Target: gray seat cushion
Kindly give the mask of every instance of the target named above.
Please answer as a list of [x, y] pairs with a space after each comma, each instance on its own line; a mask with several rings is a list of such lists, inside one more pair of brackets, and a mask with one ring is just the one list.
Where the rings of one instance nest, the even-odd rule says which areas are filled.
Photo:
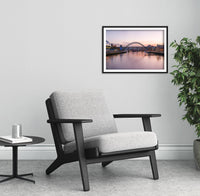
[[[137, 149], [144, 148], [153, 147], [157, 145], [157, 138], [155, 133], [153, 132], [128, 132], [124, 133], [114, 133], [97, 136], [86, 138], [85, 139], [85, 149], [98, 147], [100, 152], [103, 153], [110, 153], [120, 151]], [[74, 141], [64, 145], [64, 149], [65, 153], [69, 153], [75, 151], [76, 149], [76, 145]]]
[[[109, 111], [104, 99], [102, 92], [96, 91], [90, 92], [54, 92], [50, 97], [56, 118], [63, 119], [91, 119], [94, 121], [91, 123], [83, 123], [83, 127], [84, 137], [90, 137], [109, 133], [113, 133], [117, 132], [117, 130], [114, 119], [112, 115]], [[72, 124], [62, 124], [59, 128], [60, 137], [63, 144], [74, 140], [74, 133]]]

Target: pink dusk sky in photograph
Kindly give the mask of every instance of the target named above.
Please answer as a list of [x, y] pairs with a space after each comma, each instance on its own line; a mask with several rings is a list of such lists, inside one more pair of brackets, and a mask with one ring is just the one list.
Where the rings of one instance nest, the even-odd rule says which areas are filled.
[[106, 30], [106, 40], [113, 44], [119, 44], [123, 46], [127, 45], [128, 43], [135, 42], [139, 42], [144, 45], [146, 46], [148, 45], [152, 45], [156, 46], [157, 44], [162, 45], [164, 44], [164, 31], [162, 30]]

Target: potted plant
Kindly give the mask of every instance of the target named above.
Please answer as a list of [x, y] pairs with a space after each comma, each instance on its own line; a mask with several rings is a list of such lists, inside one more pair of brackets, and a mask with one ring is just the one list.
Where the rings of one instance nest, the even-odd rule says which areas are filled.
[[[177, 65], [172, 66], [176, 69], [170, 73], [173, 75], [172, 84], [179, 86], [178, 101], [180, 106], [184, 105], [185, 109], [185, 113], [182, 120], [187, 120], [189, 124], [194, 126], [196, 131], [197, 137], [200, 137], [200, 36], [196, 37], [196, 42], [192, 42], [192, 40], [187, 38], [183, 38], [178, 44], [175, 40], [169, 45], [175, 49], [174, 59], [177, 61]], [[193, 144], [194, 157], [197, 169], [200, 169], [200, 139], [196, 139]]]

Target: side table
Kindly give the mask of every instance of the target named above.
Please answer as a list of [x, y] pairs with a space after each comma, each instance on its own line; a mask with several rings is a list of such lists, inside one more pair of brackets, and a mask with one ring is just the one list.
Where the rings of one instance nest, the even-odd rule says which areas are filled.
[[32, 142], [25, 143], [11, 144], [6, 142], [0, 141], [0, 146], [11, 147], [12, 147], [12, 174], [10, 175], [0, 175], [0, 177], [6, 177], [5, 179], [1, 180], [0, 179], [0, 183], [16, 178], [22, 180], [30, 181], [31, 182], [35, 183], [35, 181], [30, 179], [24, 178], [24, 176], [29, 176], [29, 175], [33, 176], [33, 173], [22, 174], [18, 174], [18, 147], [21, 147], [32, 144], [36, 144], [41, 143], [45, 141], [45, 139], [41, 137], [31, 136], [25, 136], [31, 138], [32, 138]]

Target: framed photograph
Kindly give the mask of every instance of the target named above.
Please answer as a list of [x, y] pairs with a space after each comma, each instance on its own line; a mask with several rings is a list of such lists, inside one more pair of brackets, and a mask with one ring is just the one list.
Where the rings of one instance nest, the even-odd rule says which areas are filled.
[[102, 66], [102, 72], [105, 73], [168, 73], [168, 26], [103, 26], [102, 29]]

